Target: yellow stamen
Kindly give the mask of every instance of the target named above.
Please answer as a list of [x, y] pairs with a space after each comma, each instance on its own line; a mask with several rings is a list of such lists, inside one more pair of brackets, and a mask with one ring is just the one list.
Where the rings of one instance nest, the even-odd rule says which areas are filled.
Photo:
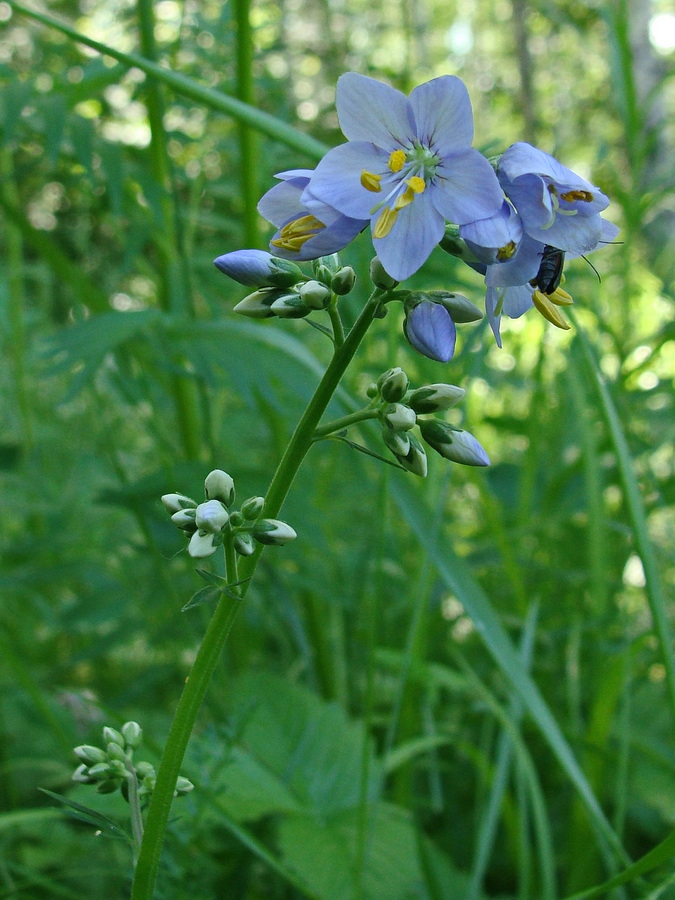
[[594, 198], [591, 192], [583, 190], [570, 190], [560, 195], [562, 199], [568, 202], [580, 201], [587, 202], [592, 202]]
[[418, 176], [412, 176], [411, 178], [407, 179], [406, 183], [409, 187], [414, 193], [419, 194], [423, 193], [426, 187], [426, 182], [422, 177]]
[[534, 290], [532, 297], [533, 303], [535, 307], [542, 315], [548, 321], [555, 326], [564, 330], [569, 330], [570, 326], [561, 315], [556, 305], [553, 304], [547, 295], [538, 290]]
[[376, 193], [381, 191], [381, 184], [380, 184], [382, 176], [380, 175], [363, 170], [360, 179], [361, 185], [368, 191]]
[[316, 234], [315, 233], [326, 226], [312, 215], [307, 215], [296, 219], [286, 224], [281, 230], [278, 238], [271, 242], [271, 245], [288, 251], [295, 252], [299, 251], [306, 242]]
[[397, 149], [391, 153], [388, 161], [388, 165], [391, 171], [395, 173], [399, 172], [403, 168], [406, 158], [405, 152], [401, 149]]
[[395, 222], [398, 215], [398, 209], [385, 207], [380, 214], [373, 230], [373, 238], [382, 238], [387, 236], [390, 232]]
[[516, 244], [514, 241], [510, 241], [509, 243], [498, 249], [497, 254], [497, 261], [504, 261], [512, 258], [515, 253], [516, 249]]
[[396, 211], [406, 207], [413, 201], [415, 195], [413, 190], [409, 185], [398, 197], [394, 203], [393, 208]]
[[547, 295], [552, 302], [558, 306], [568, 306], [574, 303], [572, 296], [560, 287], [557, 287], [555, 291]]

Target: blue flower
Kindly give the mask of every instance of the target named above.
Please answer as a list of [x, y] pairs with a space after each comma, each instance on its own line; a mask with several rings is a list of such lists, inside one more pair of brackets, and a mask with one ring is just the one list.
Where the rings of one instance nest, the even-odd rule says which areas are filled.
[[406, 339], [415, 350], [428, 358], [441, 362], [448, 362], [454, 354], [456, 338], [456, 329], [455, 324], [448, 310], [442, 304], [426, 299], [419, 300], [413, 294], [411, 300], [406, 303], [406, 316], [403, 327]]
[[298, 169], [280, 173], [275, 176], [282, 181], [267, 192], [261, 199], [257, 207], [260, 214], [278, 228], [270, 243], [270, 247], [277, 256], [287, 259], [304, 261], [330, 255], [342, 249], [356, 237], [367, 225], [367, 220], [356, 220], [342, 214], [327, 204], [317, 199], [308, 186], [314, 170]]
[[275, 258], [266, 251], [254, 249], [245, 249], [227, 253], [214, 260], [214, 265], [222, 272], [241, 284], [247, 286], [284, 288], [294, 285], [304, 278], [303, 274], [297, 266], [285, 260]]
[[415, 88], [408, 98], [392, 87], [356, 73], [347, 73], [338, 79], [336, 103], [340, 125], [349, 142], [330, 150], [317, 167], [309, 185], [312, 196], [354, 220], [370, 220], [375, 250], [387, 273], [400, 282], [418, 270], [444, 235], [445, 220], [463, 225], [495, 215], [503, 203], [503, 193], [490, 163], [470, 145], [473, 138], [473, 118], [468, 92], [461, 80], [453, 76], [441, 76]]
[[608, 206], [610, 200], [601, 191], [560, 163], [552, 156], [526, 143], [521, 142], [511, 145], [499, 159], [497, 173], [505, 193], [518, 212], [527, 235], [541, 242], [578, 255], [589, 252], [596, 247], [603, 234], [603, 221], [598, 214]]

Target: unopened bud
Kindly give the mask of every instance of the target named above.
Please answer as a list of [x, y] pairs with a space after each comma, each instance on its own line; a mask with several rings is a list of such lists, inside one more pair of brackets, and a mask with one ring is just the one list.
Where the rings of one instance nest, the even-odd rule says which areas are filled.
[[110, 779], [108, 780], [102, 781], [97, 784], [95, 789], [97, 793], [102, 794], [112, 793], [117, 790], [120, 785], [120, 779]]
[[311, 280], [303, 284], [298, 290], [299, 295], [306, 306], [316, 310], [321, 310], [326, 308], [330, 303], [332, 294], [330, 290], [326, 285], [315, 280]]
[[271, 305], [280, 294], [279, 290], [273, 289], [262, 289], [247, 296], [233, 307], [233, 311], [238, 314], [255, 319], [262, 319], [271, 317], [275, 314], [270, 309]]
[[108, 759], [111, 763], [116, 761], [119, 762], [125, 762], [126, 757], [124, 748], [116, 743], [112, 742], [107, 744], [106, 748], [106, 752]]
[[86, 784], [92, 784], [96, 782], [96, 778], [92, 777], [89, 772], [89, 768], [83, 764], [78, 766], [71, 777], [71, 780], [77, 783]]
[[390, 290], [399, 283], [387, 273], [377, 255], [371, 260], [370, 267], [370, 276], [371, 280], [375, 286], [383, 290]]
[[178, 776], [176, 783], [176, 789], [174, 793], [174, 797], [185, 795], [190, 792], [194, 789], [194, 784], [188, 779], [182, 776]]
[[427, 473], [427, 458], [424, 449], [419, 441], [413, 434], [408, 434], [410, 444], [408, 452], [405, 456], [397, 456], [398, 462], [405, 468], [412, 473], [421, 477], [426, 477]]
[[317, 259], [312, 262], [312, 270], [315, 278], [319, 281], [329, 286], [332, 278], [341, 267], [341, 265], [338, 254], [334, 253]]
[[139, 761], [134, 767], [138, 778], [143, 779], [149, 776], [155, 776], [155, 771], [154, 766], [150, 763], [146, 761]]
[[90, 745], [81, 745], [74, 748], [75, 755], [84, 763], [88, 766], [91, 766], [106, 761], [106, 756], [105, 751], [98, 747]]
[[385, 407], [382, 412], [382, 417], [391, 428], [395, 431], [407, 431], [416, 425], [416, 413], [406, 405], [399, 403], [394, 403]]
[[199, 505], [196, 510], [195, 522], [197, 527], [200, 531], [216, 534], [222, 531], [229, 521], [229, 513], [222, 502], [214, 499]]
[[240, 511], [245, 520], [254, 520], [258, 518], [264, 509], [265, 497], [251, 497], [242, 503]]
[[197, 504], [194, 500], [184, 495], [177, 493], [162, 494], [161, 501], [168, 513], [172, 514], [190, 508], [194, 509]]
[[409, 379], [401, 367], [395, 367], [386, 372], [378, 379], [379, 391], [383, 399], [391, 403], [399, 402], [404, 397], [409, 385]]
[[440, 420], [420, 420], [420, 430], [425, 441], [444, 458], [459, 463], [472, 466], [488, 466], [490, 461], [484, 449], [474, 436], [468, 432], [454, 427]]
[[480, 309], [471, 302], [462, 294], [439, 290], [426, 292], [429, 298], [445, 307], [450, 314], [454, 322], [460, 324], [477, 321], [483, 318], [483, 314]]
[[398, 458], [407, 456], [410, 450], [410, 435], [406, 432], [396, 432], [385, 426], [382, 431], [383, 440], [388, 449]]
[[261, 519], [255, 523], [251, 532], [254, 539], [263, 544], [268, 545], [282, 545], [291, 541], [297, 537], [295, 530], [288, 524], [275, 519]]
[[108, 726], [105, 726], [102, 731], [103, 739], [106, 744], [112, 743], [117, 744], [123, 748], [125, 743], [124, 738], [120, 732], [113, 728]]
[[121, 731], [127, 746], [134, 749], [138, 747], [142, 740], [142, 730], [139, 724], [134, 721], [129, 721], [122, 726]]
[[192, 536], [188, 545], [188, 553], [193, 558], [204, 558], [211, 555], [215, 552], [222, 542], [221, 533], [215, 534], [196, 531]]
[[255, 550], [254, 540], [249, 532], [238, 532], [233, 539], [233, 544], [236, 552], [243, 556], [249, 556], [253, 554]]
[[195, 518], [196, 514], [196, 506], [195, 508], [179, 510], [171, 516], [171, 520], [177, 527], [190, 533], [196, 530]]
[[331, 281], [330, 287], [333, 292], [340, 296], [349, 294], [353, 288], [356, 280], [356, 274], [353, 268], [349, 266], [344, 266], [335, 274]]
[[219, 500], [227, 507], [231, 506], [235, 498], [235, 492], [234, 481], [230, 475], [223, 470], [217, 469], [210, 472], [206, 477], [204, 484], [206, 496], [208, 500]]
[[309, 307], [304, 303], [302, 299], [296, 292], [292, 294], [286, 294], [278, 298], [272, 303], [270, 308], [273, 314], [281, 318], [302, 318], [307, 316], [311, 311]]
[[409, 396], [406, 402], [417, 414], [426, 414], [448, 409], [454, 406], [465, 397], [465, 390], [457, 386], [446, 384], [432, 384], [415, 389]]

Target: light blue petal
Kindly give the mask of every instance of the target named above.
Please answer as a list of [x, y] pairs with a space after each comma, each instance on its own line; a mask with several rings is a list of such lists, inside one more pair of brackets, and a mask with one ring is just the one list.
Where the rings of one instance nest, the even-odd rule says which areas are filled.
[[485, 302], [486, 312], [486, 316], [494, 335], [498, 347], [502, 348], [502, 343], [500, 331], [501, 314], [495, 316], [495, 310], [499, 302], [501, 295], [501, 290], [491, 286], [487, 286]]
[[[472, 245], [470, 249], [478, 248], [493, 249], [495, 257], [497, 249], [506, 246], [511, 242], [518, 244], [522, 238], [523, 230], [521, 221], [513, 206], [504, 200], [498, 213], [493, 216], [460, 226], [460, 237]], [[491, 263], [497, 260], [491, 258]]]
[[599, 215], [589, 217], [557, 215], [553, 224], [547, 229], [537, 229], [528, 226], [527, 218], [524, 218], [524, 226], [527, 233], [535, 239], [576, 255], [586, 254], [596, 248], [602, 233], [602, 221]]
[[426, 357], [441, 362], [448, 362], [454, 354], [456, 338], [456, 327], [449, 313], [442, 305], [428, 301], [422, 301], [407, 314], [404, 324], [404, 332], [407, 339], [413, 348]]
[[458, 77], [446, 75], [431, 80], [415, 88], [410, 95], [409, 101], [415, 118], [417, 137], [421, 144], [445, 155], [453, 151], [470, 147], [473, 139], [473, 115], [468, 92], [463, 82]]
[[[400, 282], [409, 277], [421, 267], [442, 238], [445, 230], [445, 223], [443, 218], [435, 209], [428, 192], [416, 196], [411, 204], [401, 210], [390, 232], [386, 237], [372, 240], [377, 255], [385, 270], [391, 277]], [[373, 225], [378, 216], [373, 216]]]
[[499, 213], [503, 200], [503, 192], [491, 165], [478, 151], [470, 149], [453, 154], [443, 159], [430, 186], [436, 209], [447, 221], [462, 225], [490, 217]]
[[499, 173], [511, 181], [522, 175], [532, 173], [550, 178], [553, 182], [584, 190], [597, 191], [592, 185], [547, 153], [524, 142], [518, 142], [509, 147], [500, 158], [498, 166]]
[[[370, 218], [372, 208], [386, 196], [386, 184], [392, 174], [387, 167], [389, 154], [370, 143], [359, 141], [341, 145], [329, 151], [318, 165], [310, 183], [310, 190], [312, 195], [347, 216], [358, 219]], [[365, 189], [361, 183], [361, 175], [364, 170], [376, 174], [383, 174], [384, 189], [382, 193], [374, 193]]]
[[513, 287], [527, 284], [536, 277], [540, 266], [544, 247], [544, 243], [534, 240], [526, 234], [521, 241], [512, 259], [489, 266], [486, 273], [486, 284], [499, 287]]
[[410, 146], [415, 135], [414, 122], [408, 101], [404, 94], [388, 85], [357, 73], [350, 72], [344, 74], [338, 79], [336, 93], [336, 106], [341, 129], [349, 141], [369, 141], [390, 152], [400, 146]]
[[301, 202], [302, 193], [309, 179], [305, 177], [288, 180], [276, 185], [264, 194], [258, 204], [257, 209], [262, 216], [277, 227], [281, 227], [284, 223], [304, 209]]
[[512, 182], [502, 181], [502, 186], [521, 217], [526, 231], [529, 226], [535, 228], [545, 228], [552, 220], [554, 213], [551, 197], [544, 179], [535, 174], [526, 174], [519, 177]]
[[533, 288], [529, 284], [519, 286], [509, 287], [505, 289], [502, 313], [512, 318], [518, 318], [533, 306], [532, 296], [533, 292]]

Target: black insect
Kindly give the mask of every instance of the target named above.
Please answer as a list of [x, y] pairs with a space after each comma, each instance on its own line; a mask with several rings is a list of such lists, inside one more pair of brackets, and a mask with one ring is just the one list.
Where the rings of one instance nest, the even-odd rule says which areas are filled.
[[545, 245], [542, 254], [541, 262], [536, 276], [530, 283], [544, 294], [549, 295], [555, 292], [561, 282], [565, 257], [565, 252], [550, 245]]

